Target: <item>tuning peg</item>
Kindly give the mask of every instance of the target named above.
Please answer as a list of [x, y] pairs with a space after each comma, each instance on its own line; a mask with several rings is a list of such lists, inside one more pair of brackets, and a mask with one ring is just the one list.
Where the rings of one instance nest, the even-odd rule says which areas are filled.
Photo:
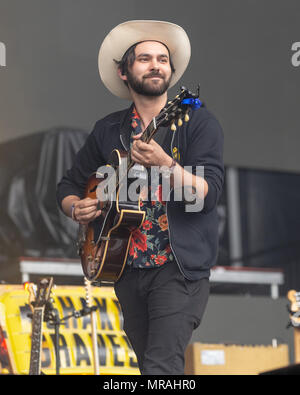
[[174, 131], [176, 131], [176, 127], [175, 122], [172, 122], [171, 126], [171, 130]]
[[189, 121], [189, 117], [188, 113], [186, 113], [184, 118], [185, 122], [188, 122]]
[[179, 127], [182, 126], [183, 123], [181, 118], [179, 118], [178, 121], [178, 125]]

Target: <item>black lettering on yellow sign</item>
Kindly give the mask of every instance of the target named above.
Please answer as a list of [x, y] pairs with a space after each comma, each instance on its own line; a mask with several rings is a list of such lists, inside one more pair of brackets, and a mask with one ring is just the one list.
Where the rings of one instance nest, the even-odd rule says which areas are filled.
[[105, 342], [102, 335], [98, 334], [97, 337], [97, 341], [99, 360], [99, 365], [101, 366], [105, 366], [107, 362], [106, 363], [107, 359], [106, 352], [106, 347]]
[[[82, 317], [82, 329], [86, 329], [87, 327], [87, 326], [91, 325], [91, 315], [89, 314]], [[83, 309], [87, 304], [85, 299], [81, 297], [80, 299], [81, 305]]]
[[109, 315], [107, 311], [107, 302], [105, 298], [101, 298], [101, 299], [96, 298], [94, 299], [99, 310], [100, 314], [101, 329], [104, 329], [113, 330], [113, 326], [110, 320]]
[[86, 329], [87, 327], [91, 325], [91, 315], [89, 314], [87, 315], [82, 317], [82, 329]]
[[85, 361], [86, 365], [90, 366], [91, 365], [91, 361], [88, 353], [88, 349], [84, 343], [82, 339], [78, 334], [73, 334], [76, 346], [76, 366], [80, 366], [83, 361]]
[[[124, 354], [121, 350], [125, 345], [125, 350], [129, 358], [128, 363], [130, 368], [137, 368], [138, 366], [137, 360], [130, 343], [126, 335], [103, 334], [98, 334], [97, 337], [98, 352], [99, 358], [99, 366], [106, 366], [109, 350], [112, 350], [113, 361], [113, 365], [117, 367], [121, 367], [125, 366]], [[79, 367], [82, 365], [91, 366], [91, 354], [92, 356], [91, 339], [88, 343], [77, 333], [75, 333], [70, 336], [70, 334], [60, 334], [60, 339], [59, 343], [61, 366], [63, 368], [72, 368], [70, 355], [71, 351], [71, 344], [75, 343], [74, 352], [75, 362], [75, 366]], [[55, 366], [55, 346], [54, 348], [55, 335], [50, 333], [45, 337], [43, 334], [42, 353], [41, 357], [42, 361], [42, 368], [45, 369]], [[50, 346], [49, 337], [51, 338], [52, 346]], [[125, 340], [123, 343], [121, 339]]]
[[[132, 367], [137, 368], [138, 366], [137, 360], [136, 356], [132, 357], [130, 355], [129, 361], [129, 365]], [[126, 335], [124, 335], [122, 336], [126, 343], [129, 349], [133, 351], [132, 346], [129, 340]]]
[[[63, 313], [63, 317], [70, 315], [74, 312], [75, 308], [73, 303], [70, 297], [64, 297], [58, 296], [58, 300], [61, 305]], [[69, 324], [72, 319], [73, 328], [77, 328], [77, 322], [76, 318], [72, 317], [74, 318], [65, 321], [65, 327], [68, 328], [69, 328]]]
[[[71, 365], [70, 357], [69, 352], [68, 346], [64, 335], [60, 334], [59, 337], [59, 345], [60, 357], [62, 365], [63, 366], [70, 367]], [[55, 347], [55, 334], [50, 334], [51, 339], [54, 347]]]
[[118, 351], [121, 347], [120, 344], [119, 344], [115, 342], [115, 338], [118, 336], [114, 334], [106, 334], [107, 338], [110, 340], [112, 347], [113, 356], [114, 362], [114, 366], [124, 366], [124, 362], [119, 360], [118, 357]]
[[43, 334], [42, 341], [42, 347], [41, 360], [41, 364], [42, 368], [47, 368], [51, 366], [51, 356], [47, 341], [44, 335]]
[[119, 301], [116, 299], [112, 299], [112, 300], [115, 305], [117, 309], [119, 314], [118, 313], [120, 324], [119, 324], [120, 326], [120, 330], [123, 330], [123, 324], [124, 318], [123, 320], [123, 315]]
[[[111, 307], [108, 312], [108, 306], [106, 298], [94, 298], [94, 304], [99, 308], [96, 312], [100, 326], [102, 330], [114, 330], [113, 324], [110, 316], [114, 315], [114, 311], [111, 311]], [[58, 296], [55, 301], [55, 305], [54, 310], [58, 313], [57, 315], [61, 318], [68, 316], [73, 314], [75, 310], [78, 310], [78, 306], [76, 309], [71, 298], [67, 296], [67, 297]], [[72, 317], [66, 320], [65, 321], [65, 328], [84, 329], [91, 325], [91, 317], [89, 314], [79, 319]], [[122, 313], [121, 308], [117, 299], [112, 299], [112, 304], [116, 307], [118, 314], [115, 315], [117, 317], [116, 325], [119, 321], [118, 329], [123, 330], [123, 317]], [[31, 311], [29, 305], [25, 304], [24, 306], [19, 307], [22, 322], [31, 320], [28, 315]], [[81, 296], [79, 309], [86, 307], [86, 301]], [[48, 321], [46, 325], [48, 329], [53, 328], [53, 324], [52, 326]]]

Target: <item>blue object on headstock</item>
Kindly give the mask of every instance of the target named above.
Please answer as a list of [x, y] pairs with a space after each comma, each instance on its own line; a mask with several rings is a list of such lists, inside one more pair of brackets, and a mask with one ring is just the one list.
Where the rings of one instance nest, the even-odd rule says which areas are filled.
[[190, 106], [192, 110], [195, 110], [201, 107], [202, 106], [202, 102], [198, 99], [192, 98], [186, 98], [181, 101], [181, 104], [185, 104]]

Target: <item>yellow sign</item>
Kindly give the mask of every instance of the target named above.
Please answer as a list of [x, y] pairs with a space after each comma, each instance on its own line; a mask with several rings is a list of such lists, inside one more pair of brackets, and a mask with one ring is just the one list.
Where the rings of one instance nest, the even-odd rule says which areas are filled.
[[[28, 294], [21, 285], [0, 285], [0, 373], [9, 372], [19, 374], [28, 374], [30, 361], [31, 341], [31, 318], [27, 316], [31, 312], [28, 302]], [[97, 334], [100, 374], [139, 374], [136, 357], [123, 330], [123, 319], [119, 304], [112, 287], [94, 287], [92, 304], [98, 307], [96, 311], [97, 321]], [[61, 325], [59, 329], [60, 336], [59, 341], [61, 367], [60, 374], [93, 374], [93, 360], [91, 330], [91, 319], [88, 315], [80, 318], [70, 318], [65, 321], [65, 325]], [[71, 315], [74, 311], [83, 309], [85, 305], [85, 292], [84, 287], [70, 286], [57, 286], [53, 292], [54, 306], [57, 310], [60, 318]], [[42, 329], [42, 345], [41, 362], [42, 372], [46, 374], [55, 374], [55, 331], [49, 324], [44, 322]]]

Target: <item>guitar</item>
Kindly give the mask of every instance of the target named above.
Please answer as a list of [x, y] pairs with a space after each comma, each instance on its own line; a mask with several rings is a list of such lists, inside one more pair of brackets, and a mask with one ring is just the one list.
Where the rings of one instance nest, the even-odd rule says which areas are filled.
[[27, 289], [29, 292], [29, 304], [32, 311], [32, 325], [31, 348], [29, 375], [41, 375], [41, 363], [42, 329], [42, 325], [44, 317], [45, 308], [48, 301], [49, 301], [51, 289], [53, 285], [53, 277], [49, 278], [42, 278], [39, 282], [36, 293], [35, 292], [33, 284], [28, 284]]
[[[125, 188], [127, 197], [127, 191], [128, 173], [136, 164], [131, 160], [130, 153], [115, 149], [111, 153], [107, 166], [108, 170], [112, 170], [112, 176], [105, 175], [98, 170], [89, 177], [85, 192], [85, 198], [99, 199], [99, 207], [101, 214], [98, 218], [86, 225], [79, 225], [78, 240], [78, 251], [85, 277], [91, 281], [101, 281], [114, 282], [118, 280], [124, 270], [133, 231], [142, 225], [145, 218], [145, 212], [141, 210], [141, 198], [133, 200], [126, 199], [120, 200]], [[175, 120], [178, 126], [182, 126], [182, 117], [186, 122], [189, 120], [188, 111], [198, 109], [202, 104], [199, 99], [199, 89], [196, 95], [182, 86], [180, 93], [164, 107], [158, 116], [154, 118], [141, 136], [142, 141], [149, 143], [161, 125], [165, 127], [171, 125], [171, 130], [176, 130]], [[109, 180], [115, 176], [115, 186], [108, 194]]]
[[300, 326], [300, 292], [296, 292], [295, 290], [290, 290], [287, 295], [287, 297], [291, 303], [290, 308], [289, 307], [291, 325], [294, 327], [299, 328]]

